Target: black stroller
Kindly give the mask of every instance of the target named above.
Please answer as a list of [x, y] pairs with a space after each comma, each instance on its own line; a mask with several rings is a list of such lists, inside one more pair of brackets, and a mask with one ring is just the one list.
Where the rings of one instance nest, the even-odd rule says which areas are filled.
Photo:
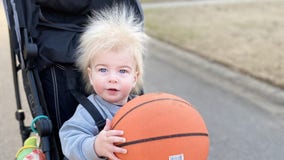
[[[55, 160], [65, 158], [62, 154], [58, 135], [58, 131], [62, 124], [73, 115], [78, 103], [88, 106], [88, 104], [85, 100], [88, 93], [84, 92], [84, 87], [81, 81], [81, 75], [73, 65], [75, 60], [74, 56], [80, 35], [83, 31], [88, 18], [92, 10], [99, 10], [107, 6], [111, 6], [115, 3], [124, 3], [135, 8], [137, 14], [141, 21], [143, 21], [143, 14], [139, 0], [85, 0], [81, 1], [73, 0], [3, 0], [8, 24], [10, 40], [11, 54], [14, 84], [17, 104], [16, 118], [19, 122], [20, 132], [23, 142], [29, 137], [32, 131], [37, 132], [41, 139], [41, 148], [44, 153], [47, 160], [53, 159]], [[18, 73], [22, 72], [25, 93], [27, 98], [30, 110], [32, 114], [34, 125], [28, 126], [24, 124], [25, 115], [22, 109], [22, 103], [20, 98], [19, 81]]]

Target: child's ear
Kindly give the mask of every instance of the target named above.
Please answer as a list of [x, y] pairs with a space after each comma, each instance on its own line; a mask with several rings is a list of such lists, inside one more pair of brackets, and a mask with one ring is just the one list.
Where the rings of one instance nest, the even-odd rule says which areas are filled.
[[90, 84], [93, 86], [92, 79], [92, 71], [90, 67], [88, 67], [87, 70]]

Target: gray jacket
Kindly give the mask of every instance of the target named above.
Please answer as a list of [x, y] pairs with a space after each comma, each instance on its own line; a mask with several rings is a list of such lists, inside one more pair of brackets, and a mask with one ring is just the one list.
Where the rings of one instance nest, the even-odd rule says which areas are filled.
[[[98, 157], [94, 150], [94, 143], [97, 135], [99, 131], [93, 118], [88, 112], [82, 105], [78, 105], [78, 106], [73, 116], [63, 124], [59, 132], [60, 141], [61, 141], [62, 150], [65, 156], [70, 160], [98, 160], [103, 159]], [[105, 119], [107, 118], [111, 120], [116, 112], [119, 110], [120, 106], [115, 105], [107, 102], [97, 95], [92, 94], [88, 98], [97, 108], [101, 114]]]

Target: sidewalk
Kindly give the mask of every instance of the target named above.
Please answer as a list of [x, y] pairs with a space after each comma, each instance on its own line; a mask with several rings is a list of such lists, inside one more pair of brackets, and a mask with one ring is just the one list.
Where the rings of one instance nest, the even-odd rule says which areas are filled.
[[196, 67], [188, 68], [193, 72], [197, 74], [213, 84], [218, 86], [221, 88], [225, 88], [247, 99], [261, 107], [263, 109], [267, 111], [284, 119], [284, 89], [279, 88], [259, 80], [232, 70], [217, 63], [208, 60], [204, 58], [163, 42], [152, 38], [150, 46], [154, 46], [158, 48], [162, 48], [163, 52], [166, 56], [170, 56], [174, 58], [178, 58], [188, 62], [189, 64], [193, 64], [194, 66], [198, 66], [197, 70], [193, 69]]
[[1, 119], [0, 124], [1, 128], [0, 133], [0, 146], [2, 146], [0, 153], [0, 159], [3, 160], [13, 159], [14, 158], [18, 148], [20, 148], [21, 144], [21, 138], [19, 133], [19, 129], [18, 123], [15, 117], [16, 105], [12, 75], [12, 70], [10, 54], [10, 46], [8, 36], [8, 32], [6, 20], [4, 14], [2, 0], [0, 3], [0, 51], [1, 55], [0, 62], [0, 77], [1, 81], [0, 86], [1, 89], [0, 94], [0, 107], [1, 111], [0, 115]]

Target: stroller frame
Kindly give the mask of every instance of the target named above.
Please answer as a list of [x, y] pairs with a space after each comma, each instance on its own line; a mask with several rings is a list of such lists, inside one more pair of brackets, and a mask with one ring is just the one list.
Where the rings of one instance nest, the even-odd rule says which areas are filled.
[[[24, 10], [23, 6], [28, 9], [31, 8], [31, 3], [23, 3], [26, 1], [17, 0], [13, 1], [3, 0], [4, 4], [6, 16], [8, 23], [8, 29], [10, 40], [11, 61], [12, 65], [12, 71], [15, 94], [17, 110], [16, 109], [15, 116], [19, 122], [19, 126], [22, 143], [29, 137], [32, 131], [30, 126], [26, 126], [24, 122], [25, 118], [25, 114], [23, 110], [22, 105], [21, 95], [19, 87], [19, 78], [18, 74], [21, 70], [23, 78], [24, 88], [32, 116], [32, 117], [36, 117], [40, 115], [46, 115], [42, 107], [47, 107], [45, 102], [41, 85], [37, 70], [33, 65], [35, 59], [38, 51], [37, 46], [28, 36], [28, 31], [24, 22], [26, 20], [21, 20], [18, 15], [24, 15], [23, 9]], [[47, 160], [51, 159], [50, 150], [50, 136], [52, 132], [52, 124], [50, 119], [45, 118], [37, 121], [36, 126], [38, 133], [41, 138], [41, 148], [45, 155]]]
[[[22, 105], [21, 94], [19, 85], [20, 81], [19, 72], [22, 72], [23, 83], [24, 89], [30, 110], [33, 118], [38, 118], [35, 122], [36, 130], [41, 139], [41, 149], [45, 155], [46, 160], [57, 159], [62, 159], [62, 154], [60, 149], [56, 144], [56, 140], [52, 134], [53, 128], [52, 120], [48, 116], [44, 118], [39, 118], [45, 115], [49, 115], [48, 110], [49, 105], [47, 105], [41, 80], [39, 75], [39, 71], [36, 65], [36, 60], [39, 55], [38, 45], [32, 35], [32, 30], [37, 29], [29, 23], [31, 19], [36, 18], [31, 11], [38, 8], [34, 8], [37, 0], [3, 0], [4, 7], [8, 24], [8, 29], [10, 40], [10, 45], [12, 69], [17, 111], [16, 109], [15, 116], [19, 123], [20, 135], [23, 143], [30, 135], [34, 126], [28, 126], [24, 123], [25, 115]], [[143, 21], [143, 12], [138, 0], [129, 0], [136, 4]], [[55, 151], [52, 150], [55, 146]]]

